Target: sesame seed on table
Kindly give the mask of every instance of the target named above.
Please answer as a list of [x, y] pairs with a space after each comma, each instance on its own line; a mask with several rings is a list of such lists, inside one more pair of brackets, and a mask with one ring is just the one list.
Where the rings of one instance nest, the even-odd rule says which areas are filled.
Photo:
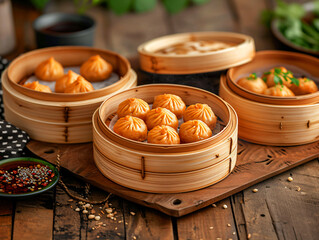
[[[21, 199], [12, 199], [0, 198], [0, 239], [11, 239], [16, 240], [25, 239], [40, 240], [51, 239], [111, 239], [176, 239], [208, 240], [223, 239], [308, 239], [318, 239], [319, 233], [318, 223], [319, 219], [319, 160], [315, 159], [309, 162], [289, 170], [250, 187], [238, 193], [199, 210], [181, 217], [171, 217], [161, 212], [129, 201], [113, 194], [105, 204], [92, 204], [73, 199], [59, 186], [33, 198]], [[94, 47], [107, 49], [120, 53], [128, 58], [139, 77], [139, 84], [151, 83], [157, 79], [150, 79], [148, 75], [138, 70], [137, 46], [146, 41], [164, 35], [182, 32], [209, 31], [221, 31], [240, 32], [251, 36], [255, 39], [256, 50], [276, 49], [292, 51], [280, 43], [272, 36], [270, 31], [260, 23], [260, 13], [262, 9], [274, 7], [274, 0], [233, 0], [213, 0], [198, 6], [192, 6], [174, 15], [169, 15], [160, 3], [153, 11], [139, 14], [131, 13], [119, 16], [101, 7], [94, 7], [86, 13], [98, 22]], [[12, 0], [17, 44], [15, 50], [3, 57], [12, 60], [20, 54], [36, 48], [35, 41], [32, 30], [32, 21], [41, 14], [26, 2]], [[96, 201], [104, 199], [109, 193], [88, 184], [63, 168], [61, 174], [65, 183], [73, 194]], [[192, 79], [183, 79], [183, 83], [193, 85], [217, 93], [219, 80], [219, 72], [200, 83]], [[51, 0], [44, 12], [62, 11], [70, 12], [74, 10], [72, 1]], [[270, 157], [277, 155], [281, 156], [285, 153], [271, 152]], [[293, 1], [302, 3], [307, 1]], [[29, 156], [34, 156], [30, 151]]]

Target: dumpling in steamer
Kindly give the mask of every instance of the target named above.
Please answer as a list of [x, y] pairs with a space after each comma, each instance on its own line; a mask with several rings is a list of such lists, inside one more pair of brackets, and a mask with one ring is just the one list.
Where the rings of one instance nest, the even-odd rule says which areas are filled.
[[217, 118], [212, 110], [207, 104], [203, 104], [197, 103], [198, 104], [191, 105], [187, 108], [183, 116], [184, 122], [186, 122], [190, 120], [200, 120], [207, 124], [208, 127], [212, 129], [214, 129], [216, 125], [217, 119]]
[[119, 119], [115, 124], [113, 128], [113, 131], [118, 134], [126, 138], [138, 141], [142, 141], [146, 140], [147, 136], [147, 127], [145, 123], [142, 119], [128, 115], [124, 117]]
[[284, 85], [276, 85], [276, 86], [266, 89], [264, 93], [266, 95], [274, 96], [285, 97], [295, 96], [295, 95], [289, 88]]
[[27, 83], [21, 86], [37, 91], [44, 92], [52, 93], [50, 92], [52, 92], [50, 88], [48, 86], [40, 84], [38, 81], [33, 81], [35, 82]]
[[252, 74], [247, 77], [239, 79], [237, 83], [237, 84], [246, 89], [253, 92], [261, 94], [267, 89], [267, 85], [266, 84], [262, 79], [258, 77], [254, 74]]
[[153, 109], [147, 113], [146, 118], [146, 124], [149, 130], [153, 129], [156, 126], [161, 125], [165, 125], [170, 126], [175, 129], [177, 130], [178, 126], [178, 120], [175, 114], [173, 113], [169, 110], [165, 108], [158, 107], [158, 108]]
[[71, 70], [69, 70], [68, 73], [63, 76], [56, 81], [55, 88], [55, 92], [60, 93], [64, 93], [66, 87], [73, 83], [80, 75], [79, 75]]
[[89, 92], [94, 90], [94, 88], [90, 82], [86, 80], [81, 76], [79, 76], [75, 81], [66, 87], [64, 93], [76, 93]]
[[206, 139], [212, 136], [212, 132], [210, 128], [202, 121], [200, 120], [191, 120], [186, 122], [185, 122], [180, 126], [179, 133], [180, 139], [182, 143], [187, 143], [196, 142], [201, 140]]
[[154, 108], [160, 107], [168, 109], [176, 115], [178, 119], [182, 118], [186, 108], [186, 106], [182, 99], [179, 96], [171, 94], [162, 94], [164, 95], [159, 95], [154, 98], [153, 107]]
[[150, 110], [148, 103], [141, 99], [135, 98], [131, 98], [127, 99], [118, 105], [117, 114], [119, 118], [123, 117], [127, 115], [132, 115], [130, 116], [138, 117], [144, 120], [146, 119], [146, 115]]
[[63, 66], [52, 57], [50, 57], [50, 58], [42, 62], [36, 67], [35, 72], [35, 76], [39, 79], [47, 81], [55, 81], [63, 76], [64, 74]]
[[303, 95], [313, 93], [318, 91], [318, 88], [315, 82], [314, 81], [307, 78], [298, 78], [299, 82], [299, 86], [298, 86], [294, 84], [291, 85], [290, 90], [292, 90], [293, 91], [295, 95]]
[[111, 74], [113, 70], [113, 66], [98, 55], [90, 57], [86, 62], [85, 62], [81, 65], [80, 72], [81, 75], [89, 81], [95, 82], [100, 81], [102, 81], [108, 78]]
[[173, 128], [169, 126], [161, 125], [162, 126], [158, 126], [154, 127], [151, 131], [149, 131], [147, 139], [148, 143], [159, 144], [179, 144], [180, 142], [180, 138], [176, 130]]
[[[278, 84], [281, 84], [281, 83], [276, 83], [275, 80], [275, 74], [273, 73], [277, 72], [277, 74], [282, 81], [282, 84], [289, 88], [292, 85], [291, 80], [289, 80], [289, 78], [293, 78], [293, 75], [284, 67], [276, 67], [267, 72], [262, 75], [262, 79], [264, 79], [268, 87], [272, 87]], [[288, 78], [288, 82], [284, 77], [285, 74]]]

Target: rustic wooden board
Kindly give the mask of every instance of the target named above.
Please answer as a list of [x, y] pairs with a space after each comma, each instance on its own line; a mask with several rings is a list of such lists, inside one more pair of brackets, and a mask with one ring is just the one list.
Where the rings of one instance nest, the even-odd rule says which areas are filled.
[[121, 186], [104, 177], [95, 166], [92, 155], [92, 143], [67, 145], [57, 144], [50, 144], [31, 140], [27, 146], [31, 152], [55, 164], [57, 152], [60, 152], [61, 158], [61, 166], [67, 169], [93, 185], [119, 196], [145, 206], [157, 209], [169, 215], [178, 217], [195, 211], [243, 190], [250, 186], [311, 160], [319, 156], [319, 142], [295, 147], [273, 147], [254, 144], [239, 140], [237, 165], [232, 173], [224, 180], [212, 186], [192, 192], [175, 194], [154, 194], [136, 191]]

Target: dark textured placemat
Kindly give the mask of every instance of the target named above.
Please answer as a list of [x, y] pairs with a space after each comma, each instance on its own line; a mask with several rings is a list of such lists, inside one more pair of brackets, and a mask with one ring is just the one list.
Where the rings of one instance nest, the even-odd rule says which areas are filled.
[[[4, 120], [4, 113], [3, 102], [2, 93], [3, 95], [1, 80], [0, 76], [0, 160], [2, 159], [16, 157], [25, 156], [25, 147], [27, 143], [30, 139], [27, 133]], [[9, 62], [8, 60], [0, 56], [0, 75], [4, 70], [8, 66]]]

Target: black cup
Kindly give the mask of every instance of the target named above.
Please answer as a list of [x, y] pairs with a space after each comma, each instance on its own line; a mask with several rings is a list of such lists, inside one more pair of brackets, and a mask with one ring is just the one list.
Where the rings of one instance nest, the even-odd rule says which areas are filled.
[[33, 23], [33, 28], [35, 32], [36, 37], [37, 47], [40, 48], [55, 46], [73, 45], [86, 46], [93, 46], [94, 42], [95, 21], [90, 17], [83, 15], [72, 14], [66, 13], [51, 13], [42, 15], [36, 19]]

